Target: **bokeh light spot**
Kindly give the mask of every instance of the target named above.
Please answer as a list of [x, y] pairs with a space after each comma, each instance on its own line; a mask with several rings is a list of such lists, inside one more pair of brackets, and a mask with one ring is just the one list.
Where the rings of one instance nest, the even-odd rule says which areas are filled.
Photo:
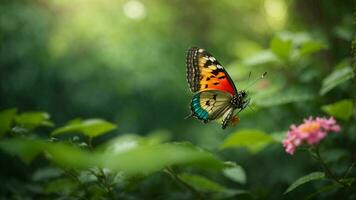
[[131, 0], [127, 2], [126, 2], [123, 7], [124, 13], [128, 18], [138, 20], [145, 18], [146, 14], [146, 12], [144, 4], [142, 2], [135, 0]]
[[278, 29], [276, 30], [283, 28], [284, 25], [286, 21], [287, 13], [287, 6], [285, 1], [283, 0], [265, 0], [264, 3], [264, 8], [267, 15], [267, 20], [269, 24], [273, 29]]

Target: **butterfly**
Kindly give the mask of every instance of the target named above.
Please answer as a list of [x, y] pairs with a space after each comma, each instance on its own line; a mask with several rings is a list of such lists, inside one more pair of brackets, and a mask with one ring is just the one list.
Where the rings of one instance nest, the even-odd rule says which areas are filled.
[[245, 90], [238, 91], [231, 78], [224, 68], [217, 60], [217, 59], [204, 49], [196, 47], [190, 47], [186, 55], [187, 76], [188, 84], [190, 89], [194, 94], [190, 104], [191, 114], [187, 117], [195, 117], [205, 123], [221, 118], [222, 120], [222, 129], [225, 129], [228, 125], [240, 120], [238, 117], [234, 116], [234, 112], [237, 108], [239, 113], [241, 111], [249, 104], [249, 99]]

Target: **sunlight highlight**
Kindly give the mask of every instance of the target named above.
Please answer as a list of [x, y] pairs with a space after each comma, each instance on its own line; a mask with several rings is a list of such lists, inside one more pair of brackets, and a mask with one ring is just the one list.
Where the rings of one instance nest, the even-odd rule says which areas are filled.
[[126, 3], [125, 3], [123, 7], [124, 13], [127, 17], [131, 19], [140, 20], [146, 17], [146, 12], [145, 7], [142, 2], [135, 0], [131, 0]]
[[285, 24], [287, 16], [287, 6], [285, 1], [283, 0], [265, 0], [264, 3], [264, 8], [267, 15], [267, 20], [270, 26], [274, 29], [279, 30], [277, 29], [282, 29]]

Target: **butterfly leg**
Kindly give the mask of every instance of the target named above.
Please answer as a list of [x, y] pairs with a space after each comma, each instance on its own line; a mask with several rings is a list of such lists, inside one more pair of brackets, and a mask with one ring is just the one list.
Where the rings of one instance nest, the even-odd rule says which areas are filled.
[[192, 111], [189, 115], [184, 118], [184, 119], [188, 119], [194, 116], [193, 112]]

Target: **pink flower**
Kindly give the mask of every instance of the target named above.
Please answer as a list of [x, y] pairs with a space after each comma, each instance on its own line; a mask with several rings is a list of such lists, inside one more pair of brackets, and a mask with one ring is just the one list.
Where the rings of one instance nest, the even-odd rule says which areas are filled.
[[283, 140], [283, 145], [286, 152], [292, 155], [295, 152], [296, 148], [304, 142], [310, 145], [316, 145], [326, 136], [328, 132], [339, 132], [341, 128], [336, 122], [336, 120], [332, 117], [328, 118], [330, 119], [316, 117], [316, 120], [309, 116], [309, 119], [304, 119], [304, 123], [298, 126], [294, 125], [295, 124], [291, 125], [290, 129], [287, 134], [287, 138]]

